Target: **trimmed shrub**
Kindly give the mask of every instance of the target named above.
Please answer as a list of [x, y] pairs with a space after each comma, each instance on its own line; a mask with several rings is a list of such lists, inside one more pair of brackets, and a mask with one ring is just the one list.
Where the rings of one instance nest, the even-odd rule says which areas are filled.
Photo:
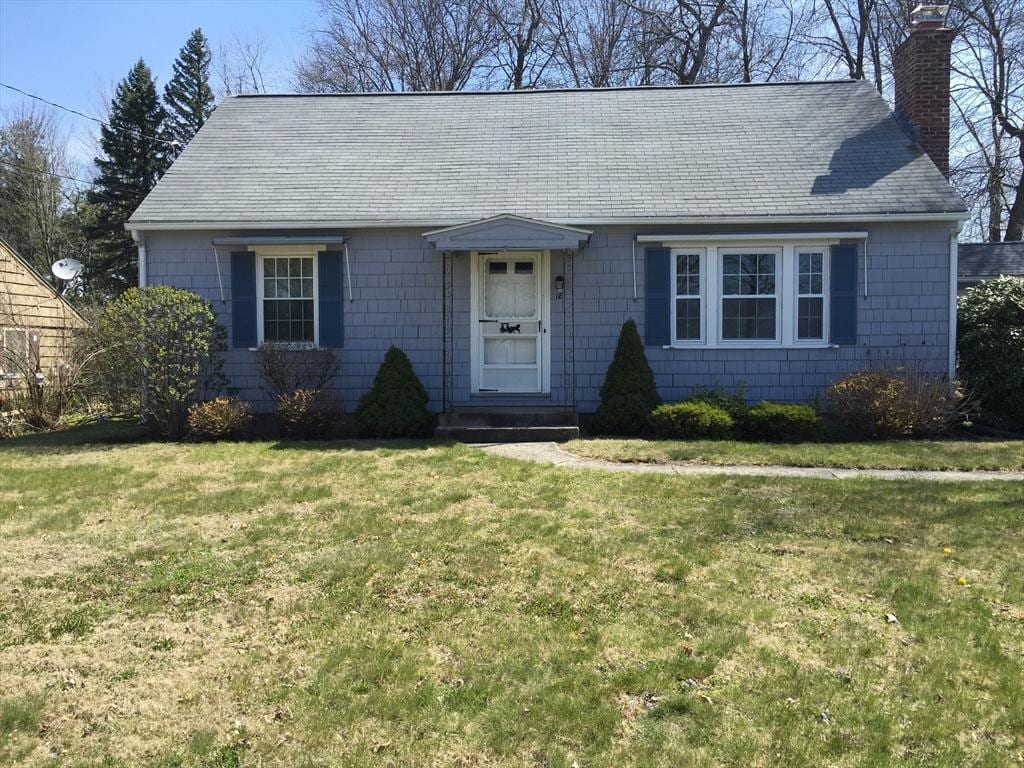
[[690, 439], [725, 439], [731, 436], [734, 423], [729, 414], [722, 408], [707, 402], [682, 402], [671, 404], [664, 404], [655, 408], [648, 417], [648, 424], [656, 436], [667, 438]]
[[958, 303], [958, 348], [960, 372], [972, 394], [978, 398], [982, 420], [994, 426], [1024, 432], [1024, 278], [1002, 277], [980, 283], [967, 291]]
[[731, 418], [736, 425], [742, 423], [749, 409], [742, 386], [740, 386], [735, 393], [731, 394], [720, 388], [709, 388], [695, 387], [687, 402], [698, 402], [710, 404], [724, 410]]
[[821, 418], [812, 406], [763, 401], [748, 410], [744, 423], [744, 435], [752, 439], [773, 442], [798, 442], [818, 439], [822, 435], [823, 425]]
[[904, 371], [861, 371], [847, 376], [833, 383], [826, 392], [829, 419], [835, 432], [842, 437], [864, 439], [884, 439], [937, 436], [954, 427], [967, 424], [969, 403], [946, 378]]
[[392, 345], [387, 352], [374, 380], [372, 388], [360, 399], [355, 415], [357, 433], [363, 437], [390, 438], [424, 437], [430, 435], [435, 425], [435, 416], [428, 408], [429, 396], [416, 374], [410, 360], [402, 350]]
[[252, 424], [253, 416], [251, 406], [234, 398], [218, 397], [211, 400], [194, 404], [189, 407], [187, 415], [187, 432], [193, 440], [218, 440], [243, 437]]
[[187, 408], [204, 391], [213, 394], [224, 389], [226, 383], [222, 374], [222, 353], [226, 347], [226, 332], [216, 319], [211, 303], [192, 292], [165, 286], [130, 288], [102, 309], [86, 333], [92, 358], [90, 370], [94, 392], [117, 414], [136, 416], [149, 425], [155, 432], [172, 440], [180, 438], [184, 432]]
[[635, 321], [630, 318], [622, 327], [615, 352], [600, 391], [600, 400], [593, 422], [593, 429], [599, 433], [613, 435], [638, 435], [646, 430], [648, 416], [662, 402], [656, 388], [654, 376], [647, 359]]
[[297, 439], [322, 439], [330, 436], [342, 414], [341, 408], [332, 396], [321, 391], [310, 389], [299, 389], [276, 396], [276, 411], [280, 424], [282, 437]]

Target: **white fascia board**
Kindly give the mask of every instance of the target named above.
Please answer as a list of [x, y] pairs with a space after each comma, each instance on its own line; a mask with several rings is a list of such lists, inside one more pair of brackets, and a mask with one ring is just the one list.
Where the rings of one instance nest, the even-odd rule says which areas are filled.
[[[627, 225], [631, 226], [690, 225], [701, 224], [710, 226], [748, 224], [822, 224], [836, 222], [870, 223], [939, 221], [946, 222], [964, 222], [970, 215], [965, 212], [944, 212], [940, 213], [907, 213], [895, 214], [873, 213], [836, 215], [684, 217], [554, 217], [542, 219], [548, 223], [567, 226]], [[126, 230], [150, 231], [241, 230], [414, 228], [430, 227], [434, 229], [450, 227], [466, 223], [466, 218], [452, 219], [434, 218], [430, 219], [395, 219], [300, 221], [129, 221], [124, 226]]]

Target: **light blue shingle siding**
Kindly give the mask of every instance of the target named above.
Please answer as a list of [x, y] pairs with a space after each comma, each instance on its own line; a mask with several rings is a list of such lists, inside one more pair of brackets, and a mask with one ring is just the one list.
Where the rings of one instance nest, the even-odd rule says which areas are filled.
[[[849, 229], [868, 230], [868, 297], [863, 297], [864, 258], [858, 258], [857, 344], [836, 349], [668, 350], [653, 346], [646, 349], [663, 399], [684, 399], [695, 386], [745, 387], [750, 400], [806, 401], [821, 394], [829, 383], [845, 373], [878, 363], [909, 364], [928, 372], [945, 373], [948, 359], [949, 287], [949, 225], [940, 223], [872, 225], [850, 224]], [[348, 410], [369, 387], [387, 348], [393, 343], [405, 349], [431, 396], [431, 407], [438, 411], [443, 403], [442, 257], [422, 239], [422, 230], [361, 230], [348, 231], [353, 301], [344, 296], [345, 343], [337, 392]], [[576, 324], [575, 355], [577, 406], [582, 412], [592, 412], [623, 321], [633, 317], [645, 331], [643, 248], [637, 248], [638, 300], [633, 299], [632, 239], [636, 231], [625, 227], [598, 227], [585, 251], [574, 259], [575, 286], [560, 253], [552, 256], [551, 276], [567, 276], [566, 298], [551, 300], [552, 395], [520, 399], [522, 403], [570, 403], [563, 304], [575, 293]], [[149, 281], [191, 289], [212, 300], [224, 327], [231, 328], [230, 250], [219, 248], [224, 297], [222, 301], [211, 239], [239, 232], [152, 232], [147, 235]], [[456, 404], [488, 402], [470, 395], [470, 280], [468, 255], [454, 257], [452, 392]], [[270, 405], [261, 388], [253, 351], [231, 349], [227, 353], [225, 370], [241, 396], [265, 408]], [[730, 231], [767, 231], [765, 227], [736, 228]], [[685, 226], [663, 231], [686, 233]], [[644, 228], [645, 235], [658, 232], [656, 228]]]

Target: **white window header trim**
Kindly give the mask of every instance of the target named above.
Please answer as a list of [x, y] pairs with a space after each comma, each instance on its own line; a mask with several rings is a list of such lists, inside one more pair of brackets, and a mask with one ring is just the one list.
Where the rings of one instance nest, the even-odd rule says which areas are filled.
[[848, 239], [867, 239], [870, 233], [863, 231], [835, 231], [831, 232], [781, 233], [723, 234], [700, 234], [637, 235], [636, 239], [637, 243], [662, 243], [670, 247], [677, 247], [695, 244], [734, 242], [751, 242], [778, 243], [784, 241], [832, 241]]

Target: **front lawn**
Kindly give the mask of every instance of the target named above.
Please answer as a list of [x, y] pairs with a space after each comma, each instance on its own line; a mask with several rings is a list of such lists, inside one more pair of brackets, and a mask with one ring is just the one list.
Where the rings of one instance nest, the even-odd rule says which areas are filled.
[[773, 444], [758, 442], [699, 440], [581, 439], [565, 444], [566, 449], [581, 456], [619, 462], [695, 462], [719, 465], [780, 465], [810, 467], [935, 470], [1024, 470], [1024, 441], [971, 439], [887, 441], [866, 442]]
[[377, 447], [371, 444], [65, 445], [50, 440], [0, 443], [0, 764], [91, 766], [545, 766], [1008, 765], [1020, 761], [1024, 745], [1024, 483], [944, 483], [661, 476], [584, 472], [498, 459], [470, 447], [425, 443]]

